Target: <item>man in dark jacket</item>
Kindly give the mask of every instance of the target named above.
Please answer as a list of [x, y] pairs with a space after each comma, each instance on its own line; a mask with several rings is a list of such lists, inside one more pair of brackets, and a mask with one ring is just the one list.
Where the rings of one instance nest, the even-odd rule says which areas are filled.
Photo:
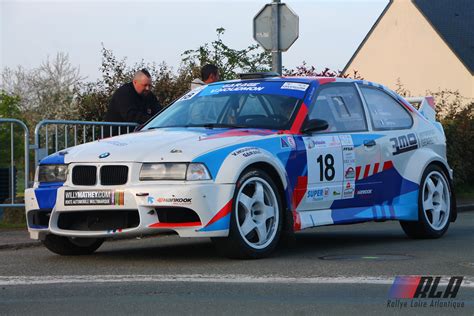
[[[133, 122], [141, 124], [147, 121], [161, 109], [161, 107], [156, 97], [151, 91], [151, 75], [145, 68], [135, 73], [135, 74], [132, 82], [123, 85], [114, 92], [105, 117], [105, 121], [112, 122]], [[116, 129], [114, 129], [114, 135], [117, 134]]]

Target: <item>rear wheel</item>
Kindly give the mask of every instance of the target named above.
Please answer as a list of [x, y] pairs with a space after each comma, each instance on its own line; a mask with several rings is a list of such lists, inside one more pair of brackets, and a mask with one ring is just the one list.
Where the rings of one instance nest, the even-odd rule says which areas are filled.
[[261, 258], [269, 255], [275, 248], [280, 237], [282, 226], [282, 210], [280, 197], [276, 186], [272, 179], [264, 172], [260, 170], [251, 169], [244, 174], [238, 179], [233, 201], [233, 209], [231, 215], [229, 236], [226, 238], [213, 238], [214, 243], [220, 252], [225, 255], [232, 258]]
[[49, 250], [56, 254], [69, 256], [80, 255], [86, 255], [91, 254], [97, 250], [101, 246], [105, 239], [89, 238], [67, 237], [49, 234], [42, 242], [45, 247]]
[[400, 221], [403, 231], [410, 237], [415, 238], [439, 238], [446, 232], [450, 224], [451, 206], [451, 189], [445, 173], [441, 168], [435, 165], [429, 165], [426, 169], [423, 174], [419, 189], [418, 206], [418, 221], [414, 222], [406, 221]]

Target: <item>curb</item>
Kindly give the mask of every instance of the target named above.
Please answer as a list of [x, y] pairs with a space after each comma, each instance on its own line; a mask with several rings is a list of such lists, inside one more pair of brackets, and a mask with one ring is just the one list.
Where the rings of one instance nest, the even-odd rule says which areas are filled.
[[467, 204], [457, 205], [457, 211], [460, 212], [474, 211], [474, 203], [470, 204]]
[[8, 244], [0, 244], [0, 251], [3, 250], [9, 250], [14, 249], [12, 250], [17, 250], [25, 248], [35, 247], [42, 246], [42, 243], [38, 241], [33, 241], [31, 242], [18, 243]]

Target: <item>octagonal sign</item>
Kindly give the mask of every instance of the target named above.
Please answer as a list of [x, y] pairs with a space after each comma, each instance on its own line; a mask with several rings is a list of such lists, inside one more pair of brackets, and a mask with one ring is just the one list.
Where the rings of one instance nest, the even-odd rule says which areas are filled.
[[[280, 17], [279, 34], [280, 34], [278, 50], [285, 51], [295, 42], [299, 35], [299, 17], [290, 7], [283, 3], [279, 3]], [[255, 40], [266, 50], [272, 50], [272, 4], [266, 4], [257, 14], [254, 18], [253, 23], [253, 35]]]

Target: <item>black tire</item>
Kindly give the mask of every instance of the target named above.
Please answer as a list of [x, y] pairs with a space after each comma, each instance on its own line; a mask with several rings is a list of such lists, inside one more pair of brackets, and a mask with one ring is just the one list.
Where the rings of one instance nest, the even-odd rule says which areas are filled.
[[[420, 183], [418, 201], [418, 221], [400, 221], [401, 226], [408, 237], [419, 239], [431, 239], [438, 238], [444, 235], [448, 229], [451, 217], [452, 193], [449, 181], [444, 171], [436, 165], [431, 164], [427, 167], [424, 172]], [[434, 209], [439, 209], [439, 216], [435, 215]], [[436, 191], [432, 192], [434, 184]]]
[[[284, 218], [282, 215], [283, 210], [280, 196], [277, 187], [272, 179], [264, 171], [256, 169], [250, 169], [242, 174], [237, 182], [234, 194], [230, 223], [229, 236], [224, 238], [211, 238], [220, 253], [230, 258], [247, 259], [256, 259], [266, 257], [272, 253], [276, 247], [280, 238]], [[249, 212], [247, 205], [238, 198], [250, 197], [253, 202], [246, 204], [251, 205]], [[257, 185], [262, 189], [263, 198], [259, 199], [260, 195], [257, 192]], [[254, 224], [255, 227], [245, 233], [246, 228], [253, 227]], [[261, 236], [266, 236], [266, 240], [261, 240]], [[252, 225], [245, 225], [243, 224], [247, 221]], [[273, 217], [266, 217], [273, 213]], [[252, 186], [254, 190], [252, 195]]]
[[91, 254], [97, 250], [101, 246], [105, 239], [91, 238], [76, 238], [66, 237], [50, 234], [42, 241], [42, 242], [45, 247], [52, 252], [60, 255], [69, 256], [86, 255]]

